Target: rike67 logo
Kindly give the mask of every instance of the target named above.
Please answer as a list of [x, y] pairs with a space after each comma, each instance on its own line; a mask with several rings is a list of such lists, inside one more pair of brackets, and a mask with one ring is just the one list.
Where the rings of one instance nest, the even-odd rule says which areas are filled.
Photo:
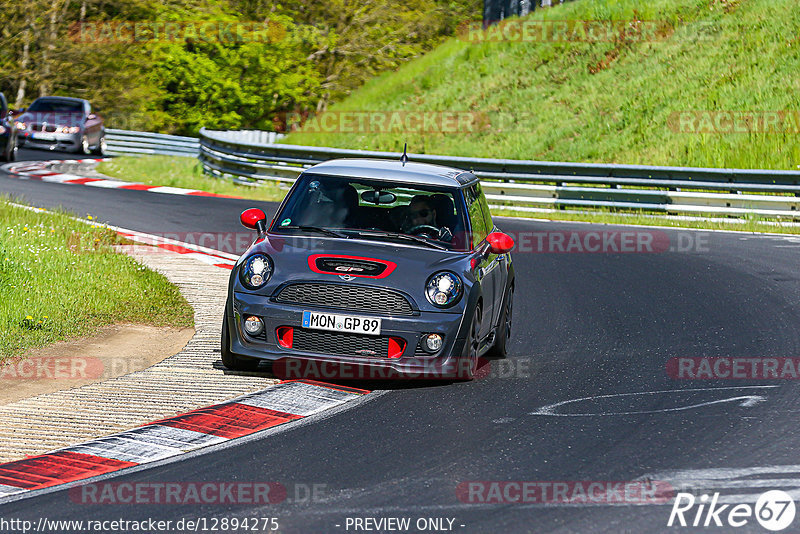
[[678, 493], [673, 504], [667, 526], [718, 527], [740, 527], [750, 524], [754, 518], [764, 528], [771, 531], [781, 531], [790, 526], [794, 520], [796, 512], [796, 506], [794, 500], [788, 493], [778, 490], [770, 490], [760, 495], [754, 505], [742, 503], [734, 504], [730, 503], [720, 504], [720, 493], [714, 493], [710, 500], [708, 495], [702, 495], [698, 498], [689, 493]]

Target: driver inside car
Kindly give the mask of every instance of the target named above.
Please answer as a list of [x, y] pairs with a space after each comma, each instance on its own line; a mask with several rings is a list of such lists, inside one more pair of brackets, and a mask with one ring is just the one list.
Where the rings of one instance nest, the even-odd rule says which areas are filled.
[[450, 229], [440, 224], [438, 213], [435, 206], [436, 199], [432, 197], [423, 195], [415, 195], [406, 209], [405, 217], [401, 229], [402, 232], [425, 236], [442, 241], [449, 242], [452, 240], [452, 233]]
[[407, 232], [416, 227], [423, 225], [434, 227], [438, 230], [438, 226], [436, 222], [436, 212], [428, 198], [421, 195], [415, 195], [412, 199], [407, 209], [405, 220], [402, 226], [402, 231]]

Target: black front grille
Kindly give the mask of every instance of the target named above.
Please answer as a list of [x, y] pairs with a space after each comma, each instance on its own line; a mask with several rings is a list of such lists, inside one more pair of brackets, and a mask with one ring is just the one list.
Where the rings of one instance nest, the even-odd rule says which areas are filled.
[[336, 274], [351, 274], [357, 276], [378, 276], [386, 270], [387, 266], [386, 264], [368, 261], [337, 258], [318, 258], [316, 261], [317, 268], [321, 271]]
[[334, 332], [326, 332], [294, 328], [292, 349], [297, 351], [339, 355], [388, 358], [389, 350], [389, 337], [372, 336]]
[[379, 288], [351, 285], [316, 283], [298, 283], [287, 286], [275, 297], [278, 302], [310, 305], [319, 307], [350, 310], [360, 312], [367, 312], [391, 315], [413, 315], [414, 311], [408, 299], [396, 292]]

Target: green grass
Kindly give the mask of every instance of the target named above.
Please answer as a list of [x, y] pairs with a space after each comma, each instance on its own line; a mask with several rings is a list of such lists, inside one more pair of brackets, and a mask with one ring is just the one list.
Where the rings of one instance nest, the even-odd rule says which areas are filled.
[[285, 195], [288, 188], [274, 183], [267, 183], [256, 185], [241, 185], [228, 180], [210, 177], [203, 174], [201, 164], [195, 158], [162, 156], [123, 156], [101, 163], [96, 171], [116, 179], [142, 183], [150, 185], [176, 187], [199, 190], [217, 194], [266, 201], [281, 201]]
[[376, 78], [330, 110], [337, 111], [467, 111], [488, 113], [491, 127], [478, 133], [292, 133], [287, 143], [376, 150], [401, 150], [407, 140], [410, 154], [419, 153], [559, 161], [781, 169], [796, 169], [800, 164], [800, 145], [797, 133], [702, 134], [677, 132], [669, 125], [679, 111], [763, 111], [800, 110], [800, 85], [796, 79], [800, 66], [800, 13], [795, 0], [586, 0], [535, 11], [530, 20], [660, 20], [674, 29], [657, 42], [494, 42], [470, 43], [453, 38], [423, 57]]
[[121, 242], [115, 233], [102, 227], [76, 221], [64, 213], [47, 212], [39, 213], [14, 206], [0, 197], [0, 362], [21, 356], [26, 349], [42, 346], [58, 341], [93, 334], [98, 327], [118, 323], [131, 323], [161, 326], [186, 327], [193, 325], [193, 311], [176, 287], [163, 276], [144, 267], [126, 255], [115, 251], [112, 246]]

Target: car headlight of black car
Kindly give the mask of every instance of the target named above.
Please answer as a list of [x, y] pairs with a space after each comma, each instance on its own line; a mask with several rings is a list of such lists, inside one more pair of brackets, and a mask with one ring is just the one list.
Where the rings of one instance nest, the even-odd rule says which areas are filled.
[[261, 254], [252, 254], [243, 264], [240, 269], [240, 279], [244, 286], [250, 289], [258, 289], [264, 286], [269, 280], [273, 271], [273, 266], [272, 261], [267, 255]]
[[441, 307], [447, 307], [451, 306], [457, 302], [461, 296], [463, 283], [460, 278], [454, 273], [444, 271], [435, 274], [430, 277], [426, 283], [425, 290], [426, 297], [434, 306]]

